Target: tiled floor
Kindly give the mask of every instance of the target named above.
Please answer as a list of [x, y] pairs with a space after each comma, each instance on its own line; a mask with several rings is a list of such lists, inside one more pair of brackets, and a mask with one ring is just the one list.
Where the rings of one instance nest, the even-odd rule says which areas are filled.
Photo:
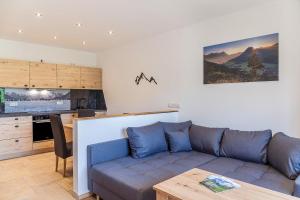
[[[45, 153], [43, 154], [13, 159], [10, 160], [0, 161], [0, 199], [3, 200], [72, 200], [74, 199], [71, 194], [72, 188], [72, 160], [68, 158], [67, 169], [67, 177], [63, 178], [61, 174], [54, 171], [55, 165], [55, 157], [54, 153]], [[63, 162], [64, 161], [60, 160], [59, 170], [61, 173], [63, 165]], [[92, 197], [85, 200], [94, 200]]]

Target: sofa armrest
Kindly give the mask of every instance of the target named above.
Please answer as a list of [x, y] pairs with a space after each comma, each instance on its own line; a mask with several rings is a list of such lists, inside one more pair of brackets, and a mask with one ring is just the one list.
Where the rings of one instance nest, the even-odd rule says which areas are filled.
[[88, 187], [91, 193], [92, 191], [93, 193], [93, 185], [90, 172], [93, 165], [99, 164], [102, 163], [116, 159], [128, 156], [129, 154], [129, 145], [128, 140], [129, 139], [125, 138], [124, 139], [120, 139], [106, 142], [89, 145], [88, 144], [87, 151], [87, 167], [88, 183]]
[[129, 147], [128, 140], [129, 139], [125, 138], [124, 139], [120, 139], [106, 142], [89, 145], [88, 144], [87, 151], [87, 164], [88, 168], [92, 167], [93, 165], [98, 164], [116, 159], [128, 156], [129, 154]]
[[293, 196], [298, 197], [300, 197], [300, 174], [295, 180], [294, 189]]

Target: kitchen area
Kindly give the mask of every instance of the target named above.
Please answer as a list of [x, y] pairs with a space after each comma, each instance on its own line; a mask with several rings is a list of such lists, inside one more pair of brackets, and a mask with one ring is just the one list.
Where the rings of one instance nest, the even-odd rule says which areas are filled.
[[[102, 72], [101, 68], [60, 64], [49, 64], [51, 63], [25, 61], [5, 59], [0, 59], [0, 160], [36, 154], [51, 151], [53, 151], [54, 143], [50, 120], [50, 115], [55, 114], [60, 115], [63, 124], [72, 124], [74, 118], [78, 118], [78, 111], [87, 110], [92, 111], [96, 116], [105, 114], [107, 109], [102, 88]], [[72, 140], [72, 130], [66, 128], [65, 133], [67, 142]]]

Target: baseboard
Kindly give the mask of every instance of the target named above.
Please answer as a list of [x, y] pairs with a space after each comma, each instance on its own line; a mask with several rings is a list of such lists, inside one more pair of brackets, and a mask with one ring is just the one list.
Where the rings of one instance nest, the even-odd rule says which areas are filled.
[[79, 200], [87, 198], [93, 195], [93, 193], [88, 192], [90, 193], [84, 193], [86, 194], [79, 195], [74, 192], [72, 192], [72, 196], [77, 200]]

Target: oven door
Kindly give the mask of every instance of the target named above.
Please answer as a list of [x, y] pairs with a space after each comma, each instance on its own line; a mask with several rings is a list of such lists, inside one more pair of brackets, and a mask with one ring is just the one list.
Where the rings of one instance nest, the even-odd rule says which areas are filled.
[[53, 139], [53, 135], [50, 120], [48, 119], [44, 120], [39, 120], [33, 121], [33, 142], [39, 142], [41, 141]]

